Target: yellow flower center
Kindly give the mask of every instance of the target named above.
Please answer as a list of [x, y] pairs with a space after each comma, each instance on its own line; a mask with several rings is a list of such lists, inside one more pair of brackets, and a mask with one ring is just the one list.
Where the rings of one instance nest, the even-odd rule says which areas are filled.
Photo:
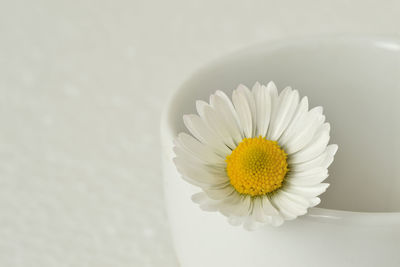
[[227, 165], [227, 173], [231, 184], [239, 193], [254, 196], [259, 196], [272, 192], [281, 187], [286, 174], [288, 172], [287, 155], [282, 148], [278, 145], [276, 141], [271, 141], [261, 137], [249, 138], [244, 138], [226, 159]]

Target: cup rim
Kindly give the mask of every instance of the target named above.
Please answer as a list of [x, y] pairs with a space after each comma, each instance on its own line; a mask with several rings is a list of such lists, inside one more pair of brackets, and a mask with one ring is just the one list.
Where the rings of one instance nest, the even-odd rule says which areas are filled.
[[[261, 49], [268, 51], [292, 45], [297, 45], [309, 42], [357, 42], [364, 41], [373, 43], [375, 45], [384, 47], [387, 49], [394, 49], [400, 51], [400, 37], [393, 35], [388, 35], [376, 34], [372, 35], [340, 33], [341, 34], [324, 34], [301, 36], [295, 36], [276, 39], [247, 46], [232, 52], [227, 53], [204, 64], [200, 67], [196, 69], [175, 89], [170, 94], [163, 108], [160, 125], [161, 143], [164, 149], [171, 149], [172, 141], [175, 137], [174, 132], [174, 127], [172, 124], [172, 107], [176, 105], [177, 97], [187, 86], [186, 85], [205, 71], [215, 67], [227, 60], [245, 55]], [[308, 213], [298, 218], [302, 220], [313, 221], [327, 221], [331, 222], [335, 221], [339, 223], [348, 222], [353, 222], [364, 225], [375, 225], [379, 223], [385, 222], [385, 225], [390, 224], [400, 224], [400, 211], [382, 212], [373, 212], [351, 211], [336, 209], [314, 207], [309, 209]]]

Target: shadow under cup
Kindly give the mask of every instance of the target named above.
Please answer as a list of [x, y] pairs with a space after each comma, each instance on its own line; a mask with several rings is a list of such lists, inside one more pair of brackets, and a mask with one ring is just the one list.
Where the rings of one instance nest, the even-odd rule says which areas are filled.
[[[246, 263], [250, 256], [253, 266], [400, 266], [400, 204], [400, 41], [392, 38], [375, 37], [327, 36], [310, 38], [280, 41], [250, 48], [221, 59], [195, 73], [172, 97], [163, 116], [162, 127], [162, 138], [164, 153], [164, 173], [167, 208], [176, 249], [182, 266], [239, 266]], [[199, 99], [208, 101], [209, 95], [220, 89], [231, 95], [232, 90], [242, 83], [250, 87], [257, 81], [266, 84], [272, 79], [280, 90], [287, 86], [298, 89], [301, 96], [308, 96], [311, 107], [322, 105], [327, 119], [331, 126], [331, 142], [340, 145], [335, 160], [329, 170], [330, 176], [326, 181], [332, 185], [321, 197], [322, 201], [318, 208], [314, 208], [306, 215], [279, 228], [268, 228], [252, 233], [230, 226], [220, 214], [203, 212], [190, 200], [190, 196], [199, 190], [181, 180], [172, 163], [172, 140], [180, 131], [185, 131], [181, 115], [195, 112], [195, 101]], [[218, 253], [212, 251], [219, 248]]]

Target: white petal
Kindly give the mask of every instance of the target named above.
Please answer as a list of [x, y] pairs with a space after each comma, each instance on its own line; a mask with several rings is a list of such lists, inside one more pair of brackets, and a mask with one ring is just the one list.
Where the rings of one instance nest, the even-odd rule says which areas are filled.
[[334, 144], [330, 145], [329, 145], [326, 150], [327, 156], [326, 156], [324, 161], [322, 162], [321, 166], [327, 168], [330, 166], [334, 159], [334, 157], [338, 149], [338, 145]]
[[285, 144], [285, 152], [289, 154], [289, 155], [294, 153], [302, 149], [314, 139], [314, 136], [317, 131], [325, 120], [325, 116], [321, 114], [323, 113], [321, 108], [321, 113], [319, 113], [319, 109], [312, 109], [307, 115], [304, 120], [299, 123], [294, 131], [293, 135], [291, 136]]
[[201, 117], [203, 118], [204, 116], [204, 108], [209, 105], [208, 104], [207, 102], [201, 100], [197, 100], [196, 103], [196, 108], [197, 112], [200, 116]]
[[201, 204], [207, 201], [208, 197], [207, 196], [204, 192], [200, 192], [195, 194], [194, 193], [191, 198], [193, 202], [195, 202], [197, 204]]
[[204, 189], [204, 190], [209, 198], [216, 200], [222, 200], [228, 198], [235, 190], [233, 186], [229, 183], [224, 187], [219, 189]]
[[268, 139], [270, 139], [272, 135], [272, 132], [276, 130], [273, 129], [277, 127], [274, 126], [274, 122], [276, 121], [277, 114], [281, 113], [279, 111], [281, 107], [282, 100], [287, 98], [287, 97], [292, 91], [291, 87], [285, 87], [287, 88], [283, 89], [276, 99], [271, 99], [274, 100], [274, 103], [272, 103], [272, 109], [271, 120], [269, 128], [267, 134]]
[[271, 225], [275, 227], [281, 226], [284, 222], [284, 220], [281, 215], [276, 215], [278, 216], [272, 216], [271, 219]]
[[218, 201], [214, 201], [210, 199], [207, 200], [207, 201], [199, 205], [200, 208], [204, 211], [211, 211], [213, 212], [218, 211], [219, 206], [219, 202]]
[[289, 185], [285, 185], [285, 191], [291, 193], [295, 194], [300, 195], [307, 198], [319, 196], [321, 194], [326, 191], [326, 190], [329, 186], [329, 184], [325, 183], [321, 183], [313, 186], [299, 186]]
[[251, 136], [253, 137], [255, 135], [256, 125], [256, 106], [254, 97], [251, 91], [245, 85], [241, 84], [240, 84], [237, 89], [237, 91], [245, 96], [251, 112], [252, 130]]
[[330, 138], [329, 134], [330, 130], [330, 128], [329, 123], [324, 123], [320, 128], [315, 135], [314, 139], [303, 149], [299, 151], [294, 154], [290, 155], [289, 160], [288, 160], [290, 164], [292, 163], [296, 163], [305, 162], [313, 159], [317, 157], [322, 153], [324, 152], [326, 148]]
[[185, 181], [191, 184], [201, 188], [206, 188], [204, 187], [210, 186], [210, 184], [202, 183], [203, 182], [198, 182], [198, 181], [184, 175], [181, 175], [181, 178]]
[[283, 189], [279, 192], [279, 193], [292, 200], [292, 201], [297, 203], [305, 209], [309, 207], [309, 202], [310, 204], [309, 198], [296, 194], [288, 192]]
[[313, 197], [315, 198], [310, 198], [309, 201], [310, 204], [309, 205], [310, 207], [314, 207], [318, 205], [319, 203], [320, 205], [321, 199], [318, 197]]
[[206, 193], [202, 192], [200, 193], [194, 194], [192, 197], [192, 201], [200, 205], [201, 209], [206, 210], [210, 210], [219, 211], [226, 216], [231, 216], [231, 212], [223, 212], [226, 207], [232, 207], [230, 208], [237, 207], [239, 203], [235, 203], [238, 201], [234, 200], [239, 196], [240, 198], [240, 195], [236, 194], [232, 194], [228, 197], [222, 200], [215, 200], [209, 197]]
[[242, 129], [245, 137], [250, 138], [252, 137], [252, 117], [251, 112], [248, 101], [247, 102], [246, 96], [244, 93], [237, 90], [234, 90], [232, 96], [233, 103], [237, 112], [240, 123]]
[[207, 189], [213, 190], [220, 189], [225, 187], [229, 184], [231, 183], [228, 181], [225, 182], [209, 184], [203, 184], [202, 186], [198, 186], [200, 187], [204, 190], [209, 190]]
[[[253, 86], [251, 90], [251, 91], [253, 94], [254, 100], [256, 101], [256, 98], [255, 97], [258, 93], [262, 86], [259, 82], [256, 82]], [[254, 103], [256, 104], [256, 102]]]
[[271, 202], [274, 206], [279, 212], [282, 217], [286, 220], [292, 220], [296, 218], [296, 215], [291, 211], [290, 204], [284, 199], [282, 199], [279, 193], [275, 194], [271, 197]]
[[257, 119], [256, 125], [257, 131], [256, 136], [260, 136], [265, 137], [267, 132], [270, 120], [271, 112], [271, 97], [267, 90], [268, 89], [264, 86], [259, 87], [255, 85], [255, 87], [253, 87], [253, 92], [256, 103], [256, 121]]
[[174, 141], [176, 148], [180, 148], [182, 150], [187, 154], [189, 154], [197, 158], [201, 161], [205, 163], [212, 164], [221, 164], [225, 163], [225, 159], [218, 155], [208, 146], [203, 144], [193, 137], [185, 133], [180, 133]]
[[228, 217], [232, 215], [239, 205], [241, 205], [242, 198], [240, 194], [235, 191], [220, 203], [220, 212], [226, 216]]
[[308, 99], [307, 97], [303, 97], [299, 104], [291, 122], [290, 123], [287, 128], [279, 139], [279, 144], [282, 145], [286, 144], [286, 143], [291, 136], [295, 133], [295, 131], [298, 127], [298, 125], [303, 123], [303, 122], [306, 118], [308, 111]]
[[193, 179], [187, 176], [183, 175], [182, 174], [182, 179], [189, 183], [198, 187], [199, 187], [204, 190], [207, 189], [215, 189], [225, 187], [227, 184], [227, 182], [216, 183], [214, 182], [200, 182], [199, 179]]
[[207, 105], [203, 106], [203, 110], [204, 114], [203, 118], [207, 123], [210, 129], [212, 129], [220, 138], [224, 143], [227, 146], [233, 150], [236, 146], [235, 142], [233, 141], [231, 133], [229, 127], [226, 123], [226, 119], [222, 117], [220, 113], [215, 111], [211, 106]]
[[192, 164], [196, 164], [200, 166], [212, 166], [212, 168], [225, 168], [226, 166], [226, 162], [224, 165], [223, 162], [219, 163], [215, 163], [211, 164], [200, 159], [196, 157], [191, 153], [188, 152], [180, 147], [175, 146], [174, 148], [173, 146], [173, 150], [177, 158], [181, 158], [184, 159]]
[[304, 162], [300, 163], [292, 164], [290, 166], [291, 171], [298, 172], [316, 168], [317, 167], [319, 167], [328, 168], [332, 161], [337, 150], [337, 145], [330, 145], [325, 149], [326, 150], [317, 157], [311, 160]]
[[263, 224], [262, 224], [258, 222], [252, 217], [247, 217], [245, 221], [243, 226], [244, 228], [245, 229], [249, 231], [254, 231], [260, 228]]
[[218, 211], [218, 206], [219, 202], [217, 201], [215, 201], [207, 197], [207, 196], [204, 192], [200, 192], [195, 194], [191, 196], [191, 198], [194, 203], [199, 204], [200, 208], [205, 211]]
[[180, 164], [184, 164], [188, 167], [190, 168], [194, 168], [203, 170], [209, 174], [218, 177], [226, 177], [227, 180], [228, 178], [226, 171], [226, 163], [222, 165], [210, 164], [203, 164], [201, 161], [197, 160], [193, 160], [192, 161], [193, 157], [190, 158], [186, 157], [176, 157], [172, 160], [176, 163]]
[[235, 226], [239, 226], [243, 224], [246, 219], [246, 217], [230, 216], [229, 215], [228, 221], [231, 225]]
[[240, 143], [243, 138], [242, 136], [242, 132], [240, 128], [240, 125], [238, 121], [236, 112], [233, 108], [233, 106], [229, 99], [225, 94], [225, 98], [217, 94], [218, 92], [216, 94], [211, 96], [210, 98], [210, 102], [213, 107], [214, 107], [216, 112], [219, 113], [222, 118], [224, 118], [224, 121], [229, 132], [232, 138], [235, 142], [236, 144]]
[[247, 216], [248, 216], [251, 208], [252, 203], [251, 202], [251, 197], [249, 196], [241, 196], [241, 198], [237, 205], [232, 211], [232, 215], [240, 217]]
[[189, 183], [198, 187], [204, 190], [211, 189], [216, 189], [223, 188], [229, 184], [229, 180], [228, 182], [214, 183], [209, 183], [199, 182], [198, 179], [193, 179], [184, 175], [181, 175], [182, 179]]
[[277, 88], [274, 82], [272, 81], [268, 83], [266, 89], [267, 87], [267, 91], [270, 96], [271, 100], [271, 114], [274, 114], [276, 111], [278, 104], [278, 93]]
[[220, 97], [225, 103], [229, 108], [240, 130], [240, 121], [237, 114], [234, 106], [231, 100], [223, 91], [217, 90], [215, 94], [216, 95]]
[[252, 231], [256, 230], [259, 228], [263, 225], [265, 221], [264, 220], [269, 218], [265, 218], [261, 212], [261, 202], [259, 198], [254, 198], [256, 199], [252, 199], [252, 202], [250, 210], [250, 216], [246, 217], [244, 221], [243, 222], [243, 226], [245, 230]]
[[299, 95], [297, 90], [292, 90], [289, 86], [282, 91], [279, 97], [279, 103], [275, 113], [272, 115], [271, 124], [267, 135], [269, 140], [278, 140], [292, 119], [295, 111], [299, 102]]
[[[201, 119], [198, 115], [190, 114], [188, 115], [183, 115], [183, 120], [186, 127], [195, 138], [204, 144], [208, 144], [208, 141], [212, 140], [214, 137], [213, 138], [213, 133], [209, 130]], [[203, 129], [201, 128], [206, 128], [206, 130], [201, 130]]]
[[309, 204], [310, 203], [303, 198], [292, 194], [288, 194], [283, 192], [279, 192], [279, 196], [281, 200], [285, 203], [285, 209], [296, 217], [306, 214]]
[[[262, 203], [262, 198], [258, 197], [253, 199], [253, 208], [252, 215], [255, 221], [263, 223], [267, 222], [269, 219], [269, 217], [265, 214]], [[267, 197], [262, 197], [265, 198]]]
[[247, 220], [244, 227], [250, 230], [254, 230], [258, 228], [263, 224], [269, 224], [274, 226], [278, 226], [282, 224], [283, 220], [280, 215], [276, 208], [272, 205], [267, 196], [262, 197], [253, 199], [252, 214], [250, 220]]
[[312, 186], [320, 183], [325, 180], [328, 176], [328, 171], [326, 168], [318, 167], [313, 169], [302, 172], [292, 172], [285, 180], [285, 182], [292, 185], [303, 186]]
[[209, 184], [220, 184], [229, 181], [229, 179], [227, 176], [219, 175], [210, 172], [204, 167], [206, 166], [200, 166], [202, 165], [197, 166], [186, 160], [181, 158], [174, 158], [173, 160], [178, 170], [182, 175], [200, 183]]
[[286, 220], [290, 220], [294, 219], [299, 216], [306, 214], [307, 210], [309, 206], [309, 201], [308, 201], [303, 197], [294, 195], [294, 194], [287, 193], [283, 191], [280, 191], [273, 195], [271, 200], [275, 205], [279, 211]]
[[262, 207], [265, 214], [269, 216], [275, 216], [279, 215], [279, 212], [273, 206], [270, 201], [268, 197], [267, 198], [266, 196], [262, 198]]
[[214, 132], [209, 129], [209, 128], [205, 123], [199, 116], [191, 114], [192, 115], [184, 115], [183, 118], [185, 125], [195, 138], [196, 138], [201, 142], [210, 146], [220, 155], [224, 157], [231, 154], [231, 151]]

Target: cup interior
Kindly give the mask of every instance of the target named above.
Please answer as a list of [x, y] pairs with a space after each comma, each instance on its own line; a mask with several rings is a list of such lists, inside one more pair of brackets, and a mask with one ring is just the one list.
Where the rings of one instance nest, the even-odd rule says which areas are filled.
[[301, 96], [309, 96], [310, 107], [323, 106], [327, 120], [331, 125], [331, 143], [339, 144], [339, 148], [334, 161], [329, 170], [330, 175], [327, 181], [332, 185], [322, 196], [322, 201], [319, 207], [332, 209], [362, 212], [400, 212], [400, 41], [394, 38], [374, 37], [331, 36], [279, 41], [249, 48], [226, 57], [213, 63], [194, 74], [180, 89], [172, 99], [167, 116], [173, 135], [185, 130], [181, 115], [195, 113], [195, 101], [199, 99], [208, 101], [209, 95], [219, 89], [231, 95], [232, 90], [240, 83], [251, 86], [257, 81], [266, 84], [272, 79], [280, 90], [287, 86], [298, 89]]

